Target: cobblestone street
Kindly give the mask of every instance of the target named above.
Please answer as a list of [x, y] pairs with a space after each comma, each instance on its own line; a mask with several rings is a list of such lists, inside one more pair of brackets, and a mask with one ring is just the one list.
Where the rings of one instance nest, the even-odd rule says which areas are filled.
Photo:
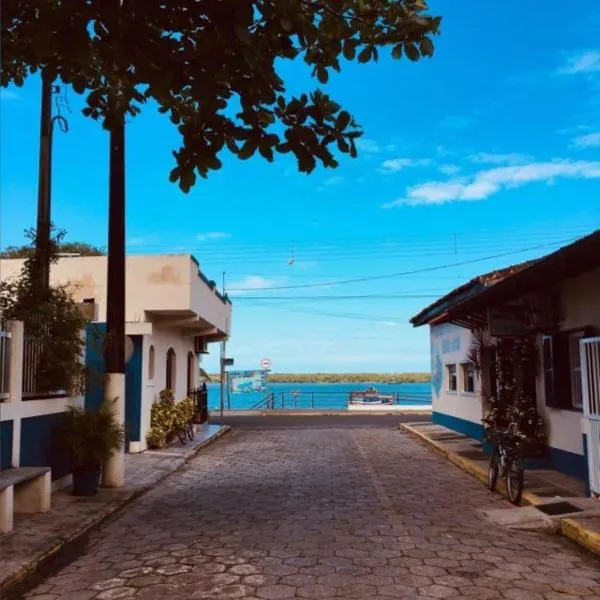
[[394, 429], [343, 428], [236, 430], [205, 450], [166, 482], [129, 505], [117, 518], [93, 534], [78, 556], [24, 594], [37, 600], [72, 600], [136, 598], [142, 600], [259, 598], [265, 600], [347, 598], [363, 599], [420, 598], [455, 598], [527, 600], [564, 600], [600, 598], [600, 561], [558, 536], [502, 529], [487, 522], [478, 511], [483, 508], [510, 506], [504, 500], [487, 492], [484, 486], [402, 432]]

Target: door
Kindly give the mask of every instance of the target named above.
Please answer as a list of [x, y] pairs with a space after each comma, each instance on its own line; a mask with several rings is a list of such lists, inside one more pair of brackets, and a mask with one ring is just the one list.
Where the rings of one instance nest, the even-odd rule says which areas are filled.
[[595, 494], [600, 494], [600, 337], [586, 338], [580, 340], [582, 393], [584, 416], [584, 431], [587, 435], [588, 461], [590, 491]]

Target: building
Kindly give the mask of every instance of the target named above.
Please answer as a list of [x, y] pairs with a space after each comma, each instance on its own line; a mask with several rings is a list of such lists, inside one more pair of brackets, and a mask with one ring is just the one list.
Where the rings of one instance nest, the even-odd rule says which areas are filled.
[[[176, 399], [181, 399], [196, 387], [200, 357], [208, 351], [210, 344], [229, 337], [231, 324], [231, 301], [217, 291], [215, 282], [210, 281], [203, 275], [195, 258], [189, 254], [128, 256], [126, 260], [126, 318], [127, 352], [125, 417], [127, 428], [127, 450], [138, 453], [146, 448], [145, 438], [150, 426], [150, 412], [152, 404], [163, 389], [168, 388], [174, 391]], [[87, 331], [86, 366], [89, 372], [91, 385], [85, 399], [86, 407], [96, 407], [102, 402], [103, 338], [105, 330], [106, 304], [107, 256], [102, 256], [62, 258], [51, 267], [51, 284], [69, 284], [76, 301], [86, 304], [92, 321]], [[3, 279], [18, 274], [23, 266], [23, 260], [0, 260], [0, 274]]]
[[[411, 319], [414, 326], [430, 325], [433, 399], [433, 421], [470, 437], [483, 440], [482, 416], [496, 398], [494, 354], [501, 340], [531, 340], [535, 354], [531, 378], [531, 393], [547, 426], [548, 444], [547, 461], [552, 468], [585, 481], [593, 494], [600, 494], [600, 230], [540, 259], [477, 277], [434, 302]], [[482, 338], [490, 347], [489, 361], [476, 372], [472, 365], [472, 350]]]

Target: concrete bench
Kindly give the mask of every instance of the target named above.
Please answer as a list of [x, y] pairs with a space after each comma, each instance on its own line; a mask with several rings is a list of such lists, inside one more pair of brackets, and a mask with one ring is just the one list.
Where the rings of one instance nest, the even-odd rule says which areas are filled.
[[13, 528], [13, 513], [36, 513], [49, 511], [51, 502], [51, 467], [23, 467], [4, 470], [0, 471], [0, 533], [10, 532]]

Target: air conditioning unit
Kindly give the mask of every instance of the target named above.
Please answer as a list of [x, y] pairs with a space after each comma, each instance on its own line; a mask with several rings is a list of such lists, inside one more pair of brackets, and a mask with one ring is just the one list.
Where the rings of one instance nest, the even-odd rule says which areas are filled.
[[194, 339], [194, 350], [196, 354], [208, 354], [208, 350], [206, 338], [197, 335]]

